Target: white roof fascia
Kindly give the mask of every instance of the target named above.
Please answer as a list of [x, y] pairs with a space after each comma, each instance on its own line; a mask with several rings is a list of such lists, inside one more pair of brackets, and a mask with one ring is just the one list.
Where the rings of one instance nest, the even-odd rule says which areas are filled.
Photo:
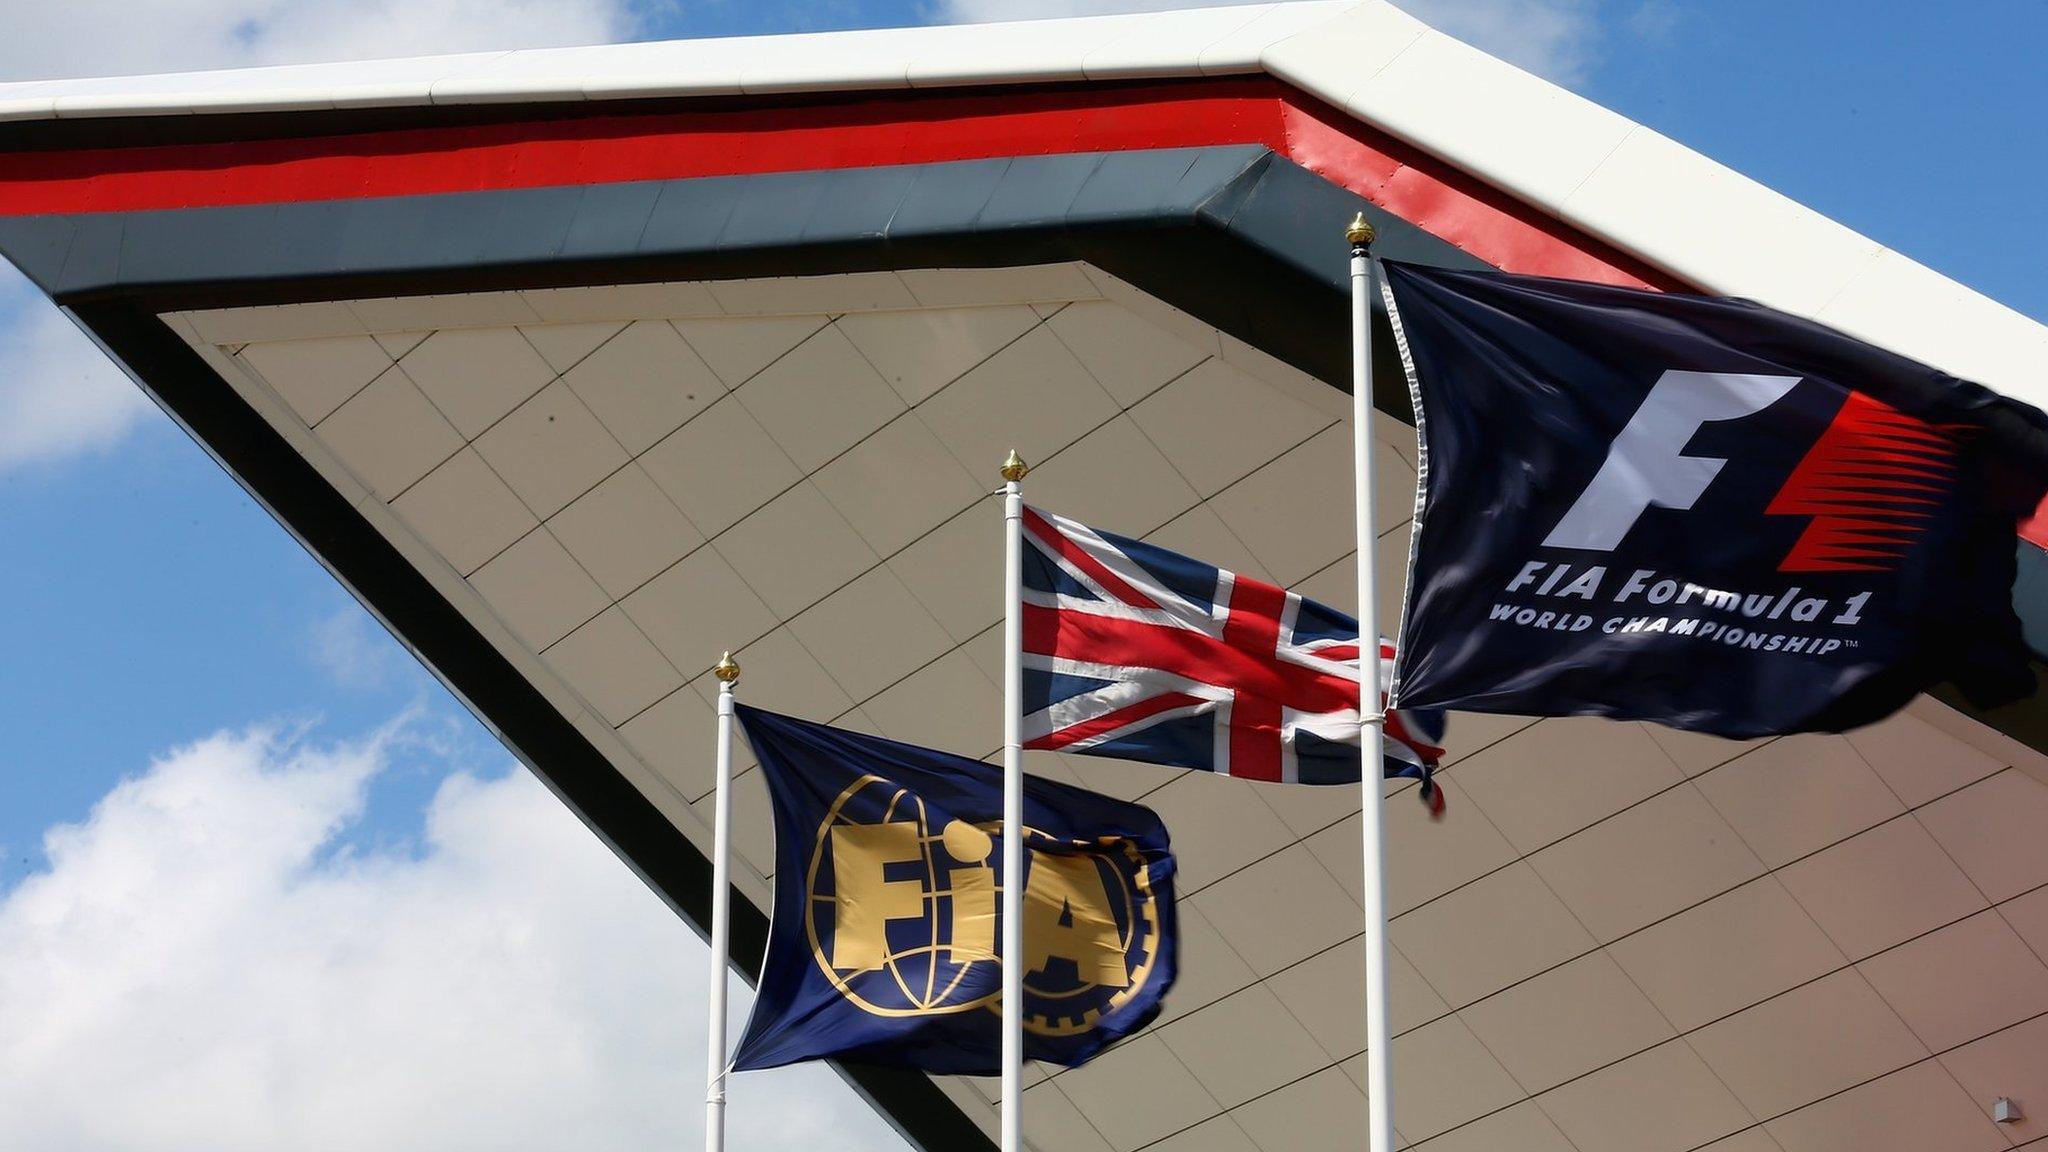
[[1424, 25], [1383, 0], [1286, 3], [1038, 21], [595, 46], [103, 79], [40, 81], [0, 85], [0, 120], [326, 109], [382, 105], [459, 104], [919, 88], [969, 84], [1077, 81], [1265, 72], [1707, 292], [1744, 296], [1827, 324], [2048, 409], [2048, 328], [1665, 137]]
[[1061, 19], [589, 46], [140, 76], [0, 83], [0, 120], [323, 109], [355, 106], [566, 101], [811, 91], [898, 90], [914, 87], [1257, 72], [1266, 47], [1344, 12], [1354, 0], [1312, 1]]
[[430, 85], [437, 79], [460, 76], [509, 55], [505, 51], [442, 56], [191, 72], [144, 76], [40, 81], [0, 85], [0, 120], [280, 111], [313, 111], [359, 106], [427, 103]]

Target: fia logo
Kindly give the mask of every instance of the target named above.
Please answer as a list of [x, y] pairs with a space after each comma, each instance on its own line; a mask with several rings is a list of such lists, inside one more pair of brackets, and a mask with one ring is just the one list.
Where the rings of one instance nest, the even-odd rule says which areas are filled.
[[[1954, 429], [1936, 426], [1901, 412], [1865, 394], [1852, 392], [1764, 510], [1765, 515], [1811, 516], [1808, 527], [1778, 568], [1785, 572], [1885, 571], [1896, 567], [1925, 528], [1931, 509], [1953, 485], [1958, 445]], [[1669, 370], [1664, 372], [1612, 444], [1599, 471], [1543, 542], [1544, 546], [1612, 552], [1649, 507], [1689, 510], [1721, 473], [1727, 459], [1687, 455], [1683, 450], [1704, 424], [1754, 416], [1778, 401], [1800, 382], [1800, 377]]]
[[[937, 814], [921, 797], [871, 773], [854, 782], [836, 799], [819, 827], [806, 881], [806, 928], [816, 964], [844, 997], [874, 1016], [903, 1017], [1000, 1010], [1000, 977], [996, 947], [1000, 882], [996, 867], [999, 855], [989, 829]], [[1029, 844], [1025, 906], [1025, 1028], [1045, 1036], [1082, 1034], [1144, 990], [1154, 974], [1161, 928], [1148, 866], [1134, 844], [1119, 841], [1087, 845]]]

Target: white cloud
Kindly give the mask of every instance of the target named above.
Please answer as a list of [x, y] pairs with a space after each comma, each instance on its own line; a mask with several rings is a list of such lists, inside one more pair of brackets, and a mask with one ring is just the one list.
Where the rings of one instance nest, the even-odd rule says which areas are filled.
[[[1596, 15], [1595, 0], [1396, 0], [1398, 5], [1427, 23], [1482, 50], [1564, 85], [1582, 84], [1599, 56], [1605, 30]], [[1195, 6], [1231, 6], [1229, 1], [1204, 5], [1195, 0], [938, 0], [935, 11], [941, 19], [958, 22], [978, 22], [1165, 10]]]
[[941, 0], [937, 10], [942, 19], [952, 22], [985, 22], [1036, 19], [1048, 19], [1121, 13], [1171, 10], [1198, 7], [1226, 7], [1261, 2], [1257, 0], [1212, 0], [1206, 4], [1198, 0]]
[[0, 41], [0, 78], [19, 79], [205, 69], [607, 42], [626, 37], [638, 27], [629, 0], [150, 0], [145, 34], [109, 35], [109, 30], [133, 26], [139, 13], [133, 0], [71, 0], [65, 4], [27, 3], [10, 6], [7, 37]]
[[311, 660], [335, 683], [345, 688], [372, 689], [385, 687], [421, 668], [368, 612], [351, 603], [329, 614], [315, 619], [306, 631], [307, 651]]
[[1400, 6], [1435, 28], [1513, 64], [1567, 86], [1583, 85], [1600, 54], [1606, 29], [1598, 19], [1593, 0], [1400, 0]]
[[10, 289], [4, 282], [13, 276], [0, 263], [0, 475], [87, 452], [108, 449], [157, 411], [147, 397], [66, 317], [22, 282]]
[[[172, 752], [104, 796], [86, 821], [47, 833], [48, 866], [0, 897], [0, 1148], [158, 1152], [376, 1148], [387, 1152], [599, 1147], [630, 1152], [696, 1147], [701, 1129], [704, 945], [523, 769], [494, 780], [451, 775], [430, 805], [419, 851], [361, 854], [344, 843], [374, 777], [391, 760], [418, 751], [395, 725], [357, 741], [321, 747], [273, 730], [222, 733]], [[899, 1140], [822, 1065], [735, 1078], [732, 1146], [765, 1150], [901, 1148]]]

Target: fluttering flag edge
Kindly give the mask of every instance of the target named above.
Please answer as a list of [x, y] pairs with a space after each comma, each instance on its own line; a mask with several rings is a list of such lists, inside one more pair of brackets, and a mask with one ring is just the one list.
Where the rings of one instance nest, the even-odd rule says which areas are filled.
[[[1391, 712], [1400, 706], [1400, 697], [1406, 662], [1406, 627], [1427, 498], [1429, 475], [1428, 425], [1418, 376], [1391, 283], [1391, 276], [1383, 272], [1378, 280], [1410, 400], [1416, 435], [1416, 479], [1402, 589], [1394, 632], [1395, 658], [1393, 672], [1386, 692], [1386, 710]], [[1441, 802], [1430, 798], [1427, 791], [1432, 781], [1424, 779], [1424, 800], [1435, 816], [1441, 816]], [[1381, 261], [1383, 269], [1389, 262]]]

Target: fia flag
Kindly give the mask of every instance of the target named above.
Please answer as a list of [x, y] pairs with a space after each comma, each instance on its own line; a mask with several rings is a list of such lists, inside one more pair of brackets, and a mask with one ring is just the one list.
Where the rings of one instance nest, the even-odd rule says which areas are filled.
[[[1263, 581], [1028, 506], [1024, 511], [1023, 606], [1023, 733], [1027, 747], [1123, 758], [1265, 781], [1320, 784], [1356, 783], [1360, 779], [1359, 714], [1359, 624], [1347, 615]], [[1402, 709], [1385, 717], [1383, 777], [1414, 777], [1433, 816], [1443, 813], [1442, 795], [1432, 782], [1445, 732], [1441, 711]], [[1385, 685], [1395, 649], [1382, 639], [1376, 653]]]
[[[996, 950], [1000, 932], [1002, 770], [979, 761], [741, 706], [736, 709], [769, 787], [776, 833], [775, 893], [768, 950], [754, 1006], [733, 1066], [744, 1070], [830, 1057], [953, 1074], [994, 1075], [1000, 1070], [1001, 969]], [[1164, 825], [1153, 811], [1070, 786], [1026, 776], [1023, 801], [1026, 826], [1024, 1022], [1026, 1058], [1074, 1067], [1155, 1017], [1176, 973], [1175, 866]]]
[[1422, 455], [1410, 585], [1394, 691], [1399, 704], [1539, 715], [1589, 714], [1651, 721], [1729, 737], [1843, 729], [1873, 722], [1945, 679], [1986, 703], [2031, 691], [2028, 657], [2012, 605], [2017, 523], [2042, 497], [2048, 420], [2037, 410], [1812, 322], [1742, 300], [1672, 294], [1497, 273], [1459, 272], [1388, 262], [1385, 288], [1415, 405]]

